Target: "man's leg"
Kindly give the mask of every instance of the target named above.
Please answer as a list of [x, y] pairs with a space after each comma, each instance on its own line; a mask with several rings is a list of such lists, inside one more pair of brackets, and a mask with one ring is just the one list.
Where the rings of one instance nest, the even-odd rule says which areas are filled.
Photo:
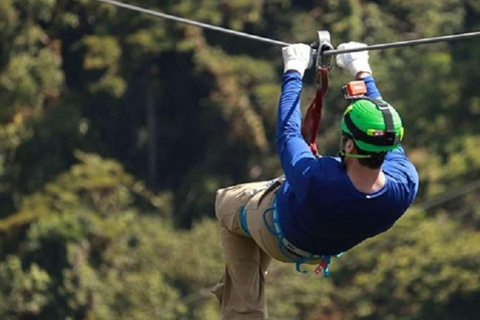
[[245, 235], [240, 226], [238, 215], [240, 207], [246, 204], [251, 197], [251, 191], [262, 186], [262, 183], [253, 183], [222, 189], [217, 193], [216, 208], [216, 213], [220, 223], [220, 236], [223, 247], [226, 267], [225, 272], [221, 280], [212, 290], [220, 301], [224, 320], [260, 320], [267, 319], [267, 310], [265, 300], [265, 274], [272, 258], [263, 252], [253, 240]]
[[218, 297], [221, 304], [222, 315], [225, 320], [260, 320], [267, 319], [267, 310], [265, 300], [265, 275], [271, 259], [264, 253], [261, 250], [252, 239], [235, 234], [222, 227], [220, 233], [226, 265], [224, 274], [219, 284], [215, 287], [214, 292]]

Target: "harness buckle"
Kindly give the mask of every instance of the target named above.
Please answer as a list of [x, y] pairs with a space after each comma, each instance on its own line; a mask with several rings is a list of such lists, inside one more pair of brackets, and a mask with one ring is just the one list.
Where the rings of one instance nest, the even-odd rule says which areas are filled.
[[318, 275], [318, 273], [319, 275], [321, 271], [325, 269], [326, 265], [326, 263], [324, 260], [315, 268], [314, 273]]

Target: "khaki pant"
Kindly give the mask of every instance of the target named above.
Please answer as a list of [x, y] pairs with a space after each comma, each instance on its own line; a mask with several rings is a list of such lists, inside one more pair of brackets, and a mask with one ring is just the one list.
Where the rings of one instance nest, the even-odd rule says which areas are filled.
[[[212, 290], [221, 303], [221, 309], [224, 320], [260, 320], [267, 319], [267, 309], [265, 299], [265, 277], [272, 258], [284, 262], [292, 262], [299, 258], [292, 254], [292, 258], [286, 257], [280, 252], [277, 237], [268, 230], [263, 219], [263, 214], [266, 209], [272, 207], [276, 190], [264, 190], [253, 195], [256, 190], [265, 188], [269, 182], [258, 182], [238, 185], [218, 190], [216, 198], [215, 208], [220, 227], [220, 236], [223, 248], [226, 267], [224, 274], [219, 282]], [[247, 223], [251, 237], [244, 232], [241, 226], [239, 215], [240, 207], [247, 205]], [[273, 229], [271, 210], [266, 215], [267, 224]]]

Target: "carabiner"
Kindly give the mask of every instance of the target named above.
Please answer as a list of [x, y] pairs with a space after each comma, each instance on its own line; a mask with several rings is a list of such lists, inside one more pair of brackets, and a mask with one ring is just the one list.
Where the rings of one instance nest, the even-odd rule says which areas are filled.
[[317, 41], [311, 44], [312, 49], [312, 54], [316, 61], [316, 67], [317, 69], [326, 67], [331, 68], [331, 63], [332, 55], [323, 55], [323, 52], [334, 49], [333, 48], [331, 41], [330, 33], [327, 31], [321, 30], [323, 31], [317, 31], [318, 37], [318, 43]]

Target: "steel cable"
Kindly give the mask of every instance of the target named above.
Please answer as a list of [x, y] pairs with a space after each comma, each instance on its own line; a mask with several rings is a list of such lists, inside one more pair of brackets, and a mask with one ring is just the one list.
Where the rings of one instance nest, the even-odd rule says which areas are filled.
[[480, 31], [465, 33], [443, 36], [411, 40], [380, 44], [370, 45], [366, 47], [360, 48], [355, 48], [338, 50], [336, 49], [323, 52], [323, 55], [334, 55], [353, 52], [363, 51], [367, 50], [368, 51], [379, 50], [409, 46], [414, 46], [428, 44], [443, 42], [447, 42], [464, 39], [480, 36]]
[[434, 198], [429, 199], [415, 206], [423, 210], [428, 210], [432, 208], [440, 205], [444, 203], [457, 198], [466, 194], [470, 192], [475, 191], [480, 189], [480, 179], [467, 183], [461, 187], [457, 188], [458, 189], [451, 190]]
[[280, 46], [287, 46], [291, 44], [289, 43], [258, 36], [246, 33], [224, 28], [183, 18], [139, 7], [112, 0], [94, 0], [96, 1], [113, 5], [119, 7], [147, 14], [153, 16], [162, 18], [182, 23], [216, 31], [249, 39], [253, 40], [267, 43]]
[[[187, 24], [228, 34], [248, 39], [262, 42], [284, 47], [290, 45], [290, 43], [263, 37], [229, 29], [208, 24], [163, 13], [120, 2], [113, 0], [94, 0], [100, 2], [105, 3], [119, 7], [161, 18]], [[414, 46], [428, 44], [466, 39], [480, 36], [480, 31], [472, 32], [451, 35], [403, 41], [370, 45], [366, 47], [345, 49], [340, 50], [336, 49], [325, 51], [321, 54], [328, 56], [351, 52], [379, 50], [409, 46]]]

